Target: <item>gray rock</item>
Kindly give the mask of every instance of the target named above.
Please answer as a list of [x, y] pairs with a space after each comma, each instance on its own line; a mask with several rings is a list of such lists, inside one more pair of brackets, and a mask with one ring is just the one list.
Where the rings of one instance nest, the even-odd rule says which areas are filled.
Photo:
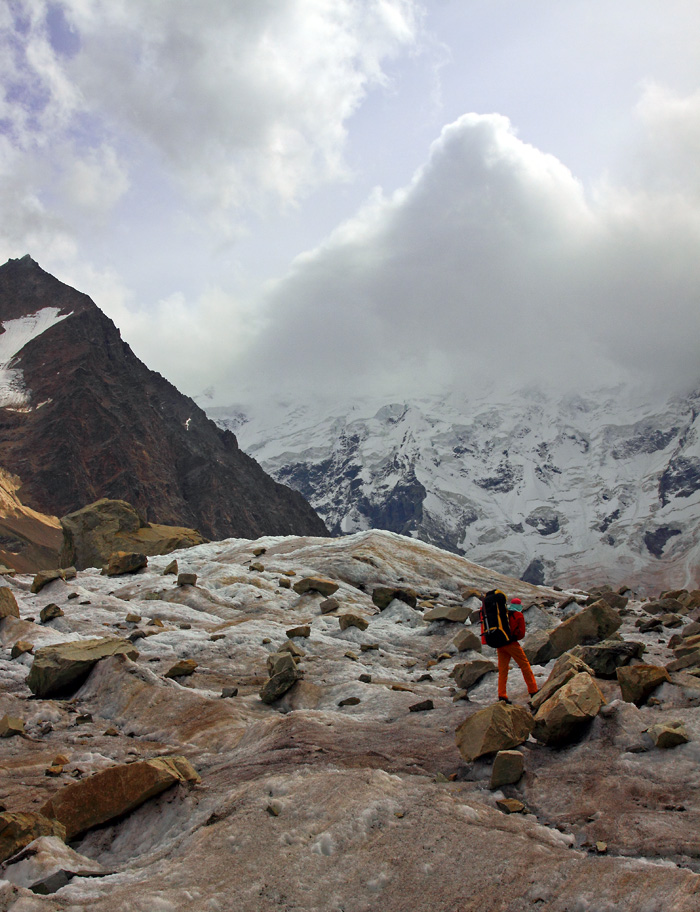
[[462, 663], [455, 665], [450, 674], [459, 688], [467, 690], [482, 678], [485, 674], [497, 671], [497, 665], [492, 661], [488, 659], [477, 659], [470, 662]]
[[27, 684], [35, 695], [43, 698], [60, 695], [77, 688], [82, 683], [99, 660], [112, 655], [122, 654], [134, 659], [138, 658], [138, 653], [130, 642], [121, 638], [107, 637], [68, 642], [42, 647], [36, 650], [32, 666], [27, 679]]
[[296, 665], [292, 656], [288, 654], [282, 654], [275, 664], [275, 671], [262, 687], [259, 694], [261, 699], [264, 703], [271, 704], [285, 694], [302, 676]]
[[597, 677], [611, 679], [616, 677], [616, 672], [618, 668], [629, 664], [631, 660], [641, 657], [645, 650], [644, 643], [631, 641], [606, 640], [600, 643], [589, 646], [577, 646], [571, 652], [582, 659], [593, 671]]
[[503, 786], [516, 783], [521, 779], [524, 769], [524, 758], [522, 753], [516, 750], [504, 750], [498, 752], [495, 757], [492, 768], [490, 784], [491, 791]]

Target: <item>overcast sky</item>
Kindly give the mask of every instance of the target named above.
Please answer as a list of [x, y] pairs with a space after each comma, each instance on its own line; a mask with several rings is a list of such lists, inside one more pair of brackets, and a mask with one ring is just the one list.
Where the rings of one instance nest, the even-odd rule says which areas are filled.
[[495, 371], [509, 383], [587, 388], [624, 379], [666, 392], [700, 383], [700, 3], [694, 0], [156, 0], [13, 0], [0, 4], [0, 261], [29, 252], [45, 269], [93, 296], [141, 358], [191, 396], [213, 386], [217, 405], [260, 395], [412, 395], [483, 382]]

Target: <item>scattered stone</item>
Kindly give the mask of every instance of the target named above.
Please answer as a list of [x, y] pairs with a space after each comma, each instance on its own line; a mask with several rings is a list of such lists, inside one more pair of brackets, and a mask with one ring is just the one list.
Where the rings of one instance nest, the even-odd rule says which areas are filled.
[[25, 731], [24, 722], [22, 719], [5, 714], [0, 720], [0, 738], [6, 738], [18, 735], [23, 735]]
[[310, 625], [301, 625], [291, 628], [286, 631], [286, 636], [291, 639], [297, 637], [306, 638], [310, 637], [311, 629]]
[[375, 651], [379, 649], [379, 643], [372, 643], [370, 644], [361, 644], [360, 647], [361, 652]]
[[666, 668], [669, 672], [674, 672], [693, 667], [700, 666], [700, 647], [697, 647], [686, 654], [667, 663]]
[[522, 707], [498, 702], [476, 712], [467, 718], [456, 730], [457, 746], [464, 760], [470, 763], [480, 757], [517, 747], [526, 741], [533, 729], [534, 721], [530, 713]]
[[122, 764], [102, 770], [84, 779], [63, 787], [48, 800], [40, 812], [47, 817], [57, 819], [65, 828], [65, 838], [70, 841], [85, 831], [131, 812], [150, 798], [181, 782], [196, 783], [201, 780], [188, 760], [181, 756], [174, 756], [145, 760], [137, 760], [129, 764]]
[[671, 628], [677, 628], [683, 626], [683, 620], [679, 615], [671, 613], [660, 615], [659, 620], [664, 627]]
[[361, 675], [360, 673], [358, 680], [364, 683], [371, 683], [372, 679], [372, 674], [363, 673]]
[[43, 698], [61, 695], [80, 686], [98, 661], [108, 656], [123, 654], [134, 660], [138, 657], [138, 653], [130, 642], [120, 638], [107, 637], [66, 642], [37, 649], [27, 680], [27, 685], [36, 696]]
[[116, 551], [110, 557], [106, 567], [104, 569], [104, 575], [110, 576], [114, 576], [134, 573], [147, 566], [148, 562], [147, 556], [143, 553], [137, 552]]
[[78, 725], [92, 723], [93, 719], [92, 715], [89, 713], [83, 713], [76, 716], [75, 723]]
[[490, 789], [494, 790], [503, 786], [516, 783], [521, 779], [524, 769], [524, 758], [521, 752], [514, 750], [502, 750], [497, 753], [494, 759], [491, 775], [490, 785]]
[[635, 623], [638, 626], [641, 632], [648, 632], [656, 629], [661, 630], [663, 626], [661, 619], [653, 617], [655, 618], [641, 619]]
[[413, 692], [412, 687], [406, 684], [398, 683], [394, 683], [389, 686], [392, 691], [405, 692]]
[[67, 598], [69, 600], [73, 600], [79, 598], [79, 593], [75, 591], [72, 591], [68, 593]]
[[601, 599], [605, 601], [613, 608], [618, 611], [625, 609], [628, 603], [629, 599], [618, 593], [608, 590], [601, 593]]
[[39, 593], [46, 585], [58, 579], [65, 579], [64, 571], [57, 569], [41, 571], [36, 574], [31, 585], [31, 593]]
[[290, 639], [278, 648], [278, 653], [289, 652], [294, 658], [301, 658], [306, 656], [306, 652], [297, 644]]
[[353, 652], [351, 651], [347, 651], [344, 653], [344, 657], [348, 658], [351, 660], [355, 661], [359, 661], [359, 657]]
[[457, 634], [452, 641], [453, 644], [458, 651], [465, 651], [472, 650], [481, 652], [482, 646], [480, 637], [466, 628], [462, 628]]
[[322, 601], [319, 606], [322, 615], [328, 614], [339, 609], [340, 604], [337, 599], [331, 597]]
[[0, 589], [0, 619], [11, 617], [19, 618], [20, 614], [16, 598], [10, 588], [3, 585]]
[[575, 675], [556, 691], [554, 695], [541, 705], [535, 717], [533, 737], [542, 743], [549, 745], [554, 745], [566, 743], [578, 735], [585, 724], [596, 716], [605, 701], [603, 695], [592, 677], [586, 671]]
[[131, 632], [128, 636], [129, 642], [133, 643], [138, 640], [146, 637], [146, 632], [141, 629], [136, 629]]
[[617, 669], [617, 679], [620, 684], [622, 699], [627, 702], [633, 703], [639, 706], [643, 704], [658, 686], [665, 682], [670, 682], [670, 677], [665, 667], [647, 664], [622, 667]]
[[546, 682], [531, 700], [534, 712], [538, 710], [540, 706], [550, 698], [560, 688], [578, 673], [584, 672], [593, 676], [593, 670], [580, 658], [570, 653], [566, 653], [556, 661]]
[[36, 812], [16, 813], [2, 812], [0, 816], [0, 863], [4, 862], [38, 838], [42, 836], [55, 836], [62, 840], [66, 839], [66, 828], [58, 821]]
[[261, 562], [251, 562], [249, 569], [251, 571], [260, 572], [264, 572], [265, 568]]
[[161, 618], [153, 618], [148, 622], [148, 626], [155, 627], [164, 628], [164, 624]]
[[618, 630], [622, 623], [620, 615], [605, 600], [600, 599], [565, 621], [557, 627], [548, 632], [551, 649], [550, 658], [555, 658], [570, 650], [575, 646], [595, 643], [609, 638], [611, 634]]
[[432, 699], [426, 699], [416, 703], [409, 706], [409, 712], [419, 712], [433, 710], [434, 708], [434, 704]]
[[338, 617], [340, 629], [344, 631], [350, 627], [353, 627], [363, 631], [367, 629], [369, 625], [367, 619], [359, 615], [347, 613]]
[[331, 580], [321, 577], [304, 577], [293, 584], [293, 590], [300, 595], [310, 591], [317, 592], [326, 597], [332, 596], [339, 589], [339, 584]]
[[350, 697], [342, 699], [336, 704], [340, 707], [357, 705], [361, 703], [361, 699], [357, 697]]
[[120, 733], [115, 727], [111, 726], [103, 732], [104, 736], [111, 737], [117, 737]]
[[163, 572], [163, 575], [173, 575], [177, 576], [179, 572], [178, 563], [176, 559], [174, 559], [167, 565]]
[[125, 619], [126, 623], [131, 623], [135, 624], [140, 622], [142, 620], [142, 616], [134, 613], [128, 613]]
[[285, 577], [278, 578], [278, 586], [283, 589], [291, 589], [291, 583], [289, 579]]
[[597, 854], [605, 854], [607, 851], [607, 843], [602, 841], [598, 841], [595, 843], [595, 847]]
[[677, 720], [673, 721], [659, 723], [652, 726], [648, 729], [648, 733], [652, 739], [655, 746], [661, 749], [669, 749], [690, 741], [690, 738], [682, 721]]
[[537, 629], [528, 633], [522, 643], [522, 646], [531, 665], [546, 665], [552, 657], [552, 647], [548, 631]]
[[527, 813], [527, 809], [525, 804], [517, 799], [509, 798], [505, 798], [503, 799], [498, 799], [496, 802], [497, 807], [506, 814], [521, 813]]
[[415, 608], [417, 604], [417, 595], [414, 590], [401, 587], [394, 587], [380, 586], [374, 588], [372, 594], [372, 601], [379, 610], [383, 610], [395, 599], [405, 602], [410, 608]]
[[193, 573], [186, 572], [178, 573], [177, 582], [177, 586], [181, 587], [186, 586], [196, 586], [197, 582], [197, 574]]
[[615, 678], [617, 668], [628, 665], [631, 660], [641, 657], [645, 650], [644, 644], [640, 642], [616, 640], [606, 640], [600, 643], [589, 646], [577, 646], [570, 653], [580, 658], [593, 670], [595, 676], [607, 679]]
[[280, 654], [280, 660], [275, 667], [275, 672], [265, 683], [261, 689], [259, 694], [262, 701], [268, 704], [272, 703], [288, 691], [294, 684], [302, 676], [296, 665], [292, 656], [288, 654]]
[[188, 676], [192, 675], [199, 664], [194, 659], [181, 659], [172, 666], [164, 675], [165, 678], [172, 678]]
[[23, 640], [19, 640], [11, 647], [11, 658], [14, 659], [26, 654], [31, 654], [34, 648], [33, 644]]
[[484, 676], [488, 673], [497, 671], [497, 664], [488, 659], [477, 659], [470, 662], [456, 664], [449, 674], [450, 677], [454, 678], [455, 682], [460, 689], [468, 690]]
[[452, 606], [439, 606], [425, 612], [424, 617], [425, 621], [438, 621], [443, 620], [462, 623], [471, 616], [471, 609], [465, 605], [454, 605]]
[[223, 698], [230, 698], [234, 697], [238, 695], [239, 690], [237, 686], [223, 686], [221, 696]]
[[656, 615], [673, 614], [687, 614], [688, 610], [680, 601], [674, 598], [661, 598], [661, 599], [644, 603], [644, 609], [647, 613]]
[[256, 558], [257, 557], [261, 556], [266, 553], [267, 549], [263, 546], [256, 546], [253, 550], [253, 554]]

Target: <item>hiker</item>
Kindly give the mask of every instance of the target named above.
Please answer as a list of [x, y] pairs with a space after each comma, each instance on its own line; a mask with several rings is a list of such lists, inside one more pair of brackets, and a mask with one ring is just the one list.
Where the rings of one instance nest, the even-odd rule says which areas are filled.
[[507, 682], [511, 658], [520, 668], [531, 699], [538, 691], [538, 687], [526, 655], [519, 642], [525, 635], [525, 620], [520, 608], [522, 600], [513, 597], [509, 607], [504, 593], [497, 589], [485, 593], [480, 611], [481, 633], [482, 643], [497, 648], [498, 664], [498, 701], [510, 704], [507, 694]]

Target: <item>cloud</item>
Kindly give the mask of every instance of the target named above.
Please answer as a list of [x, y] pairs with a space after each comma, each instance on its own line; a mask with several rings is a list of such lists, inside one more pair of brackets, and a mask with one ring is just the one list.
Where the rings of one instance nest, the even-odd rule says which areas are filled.
[[559, 389], [599, 386], [624, 380], [676, 389], [699, 381], [697, 342], [700, 332], [700, 207], [693, 180], [687, 148], [700, 122], [697, 103], [648, 89], [639, 109], [646, 131], [634, 153], [635, 169], [653, 171], [656, 179], [622, 185], [607, 180], [589, 194], [562, 163], [521, 140], [505, 116], [466, 114], [444, 129], [409, 186], [387, 197], [378, 189], [360, 213], [337, 229], [324, 244], [297, 259], [289, 274], [266, 294], [267, 325], [248, 354], [234, 366], [233, 388], [254, 377], [261, 396], [281, 390], [307, 396], [342, 392], [412, 394], [458, 385], [467, 388], [493, 379], [513, 386], [536, 382]]

